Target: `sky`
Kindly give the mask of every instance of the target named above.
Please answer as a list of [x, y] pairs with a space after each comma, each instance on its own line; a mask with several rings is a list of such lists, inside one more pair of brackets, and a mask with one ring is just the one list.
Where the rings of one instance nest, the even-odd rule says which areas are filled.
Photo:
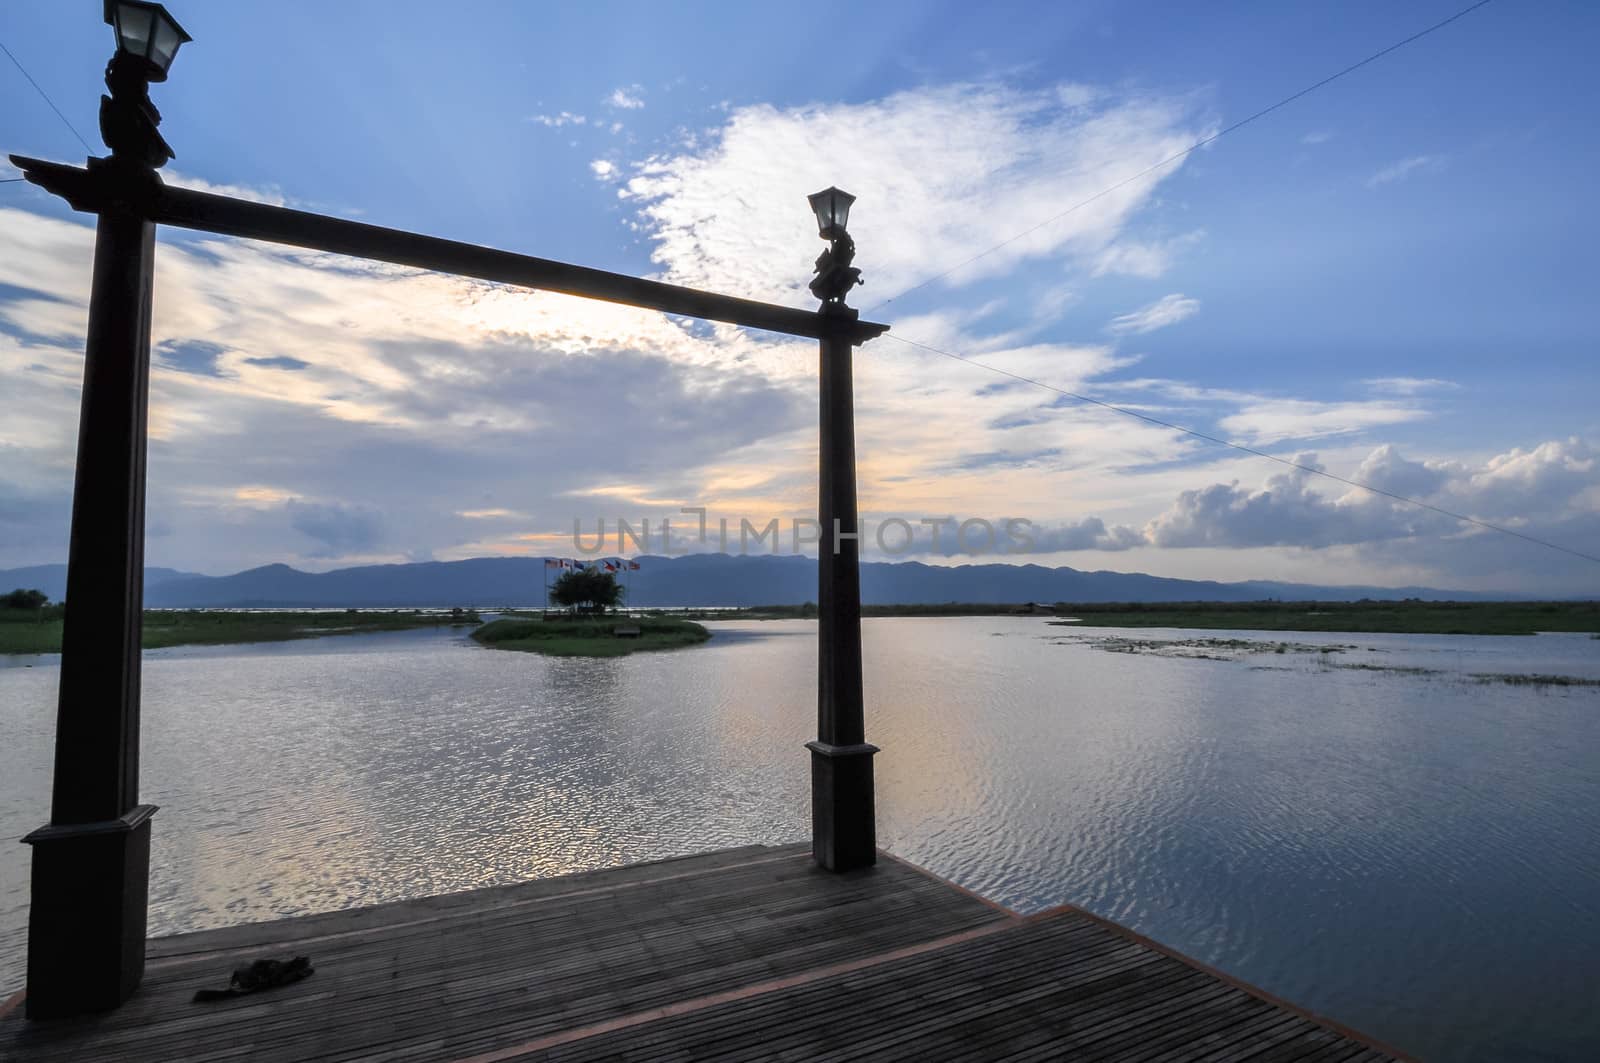
[[[1591, 554], [1600, 553], [1600, 429], [1592, 182], [1600, 147], [1599, 9], [1585, 3], [1496, 1], [1171, 163], [1162, 160], [1467, 6], [1452, 2], [902, 4], [625, 4], [179, 3], [168, 5], [194, 38], [152, 94], [175, 152], [167, 182], [805, 308], [818, 238], [804, 196], [833, 183], [858, 196], [850, 226], [866, 282], [850, 301], [892, 331], [855, 351], [859, 487], [868, 559], [1000, 560], [1226, 580], [1257, 578], [1546, 594], [1600, 594], [1600, 564], [1449, 518], [1444, 508]], [[792, 525], [816, 512], [817, 356], [814, 342], [269, 245], [164, 229], [157, 252], [147, 562], [214, 575], [279, 561], [314, 571], [365, 563], [507, 555], [574, 556], [573, 529], [673, 520], [675, 549], [717, 549], [717, 522]], [[65, 560], [94, 221], [24, 182], [0, 186], [0, 569]], [[93, 0], [0, 6], [0, 39], [63, 112], [65, 123], [0, 55], [0, 151], [80, 163], [97, 138], [96, 113], [112, 36]], [[1133, 418], [900, 341], [905, 339], [1426, 503], [1427, 510]], [[953, 548], [949, 519], [1029, 522], [1031, 544], [1000, 534], [985, 557]]]

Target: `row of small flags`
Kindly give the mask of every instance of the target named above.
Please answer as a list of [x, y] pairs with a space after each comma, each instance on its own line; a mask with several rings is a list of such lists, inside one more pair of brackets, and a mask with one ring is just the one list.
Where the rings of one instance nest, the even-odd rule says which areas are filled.
[[593, 561], [585, 561], [561, 558], [547, 558], [544, 565], [548, 569], [585, 569], [597, 567], [604, 571], [614, 573], [624, 571], [633, 571], [640, 570], [640, 562], [623, 559]]

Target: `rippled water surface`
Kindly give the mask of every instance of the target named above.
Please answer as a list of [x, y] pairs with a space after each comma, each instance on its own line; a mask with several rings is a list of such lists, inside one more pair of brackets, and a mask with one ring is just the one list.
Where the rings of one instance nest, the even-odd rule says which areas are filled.
[[[869, 619], [864, 626], [869, 738], [884, 748], [877, 760], [880, 844], [1013, 908], [1074, 902], [1308, 1007], [1432, 1059], [1600, 1059], [1600, 686], [1511, 685], [1474, 674], [1541, 673], [1600, 679], [1600, 641], [1565, 634], [1520, 638], [1097, 630], [1047, 625], [1033, 618]], [[743, 844], [801, 840], [808, 827], [808, 739], [814, 737], [815, 625], [801, 622], [715, 623], [716, 639], [699, 649], [604, 660], [562, 660], [479, 648], [454, 632], [405, 632], [284, 644], [154, 651], [145, 658], [143, 799], [157, 804], [150, 924], [161, 933], [423, 895]], [[53, 658], [0, 658], [0, 833], [14, 839], [46, 821], [57, 670]], [[14, 845], [0, 863], [0, 989], [20, 986], [26, 923], [26, 848]]]

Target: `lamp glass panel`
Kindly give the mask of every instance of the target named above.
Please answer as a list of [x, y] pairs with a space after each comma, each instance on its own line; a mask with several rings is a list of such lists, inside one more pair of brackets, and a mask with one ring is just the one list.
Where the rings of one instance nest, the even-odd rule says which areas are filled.
[[832, 204], [832, 222], [841, 229], [847, 228], [849, 212], [854, 199], [851, 195], [835, 189], [830, 197]]
[[155, 23], [155, 30], [152, 44], [149, 53], [149, 59], [164, 71], [169, 68], [176, 51], [181, 43], [181, 39], [175, 26], [166, 19], [158, 18]]
[[123, 3], [118, 5], [116, 20], [120, 46], [126, 51], [143, 57], [147, 54], [152, 28], [153, 14], [151, 10], [133, 4]]
[[849, 208], [855, 197], [834, 187], [829, 188], [809, 196], [808, 200], [817, 218], [820, 233], [825, 237], [833, 236], [835, 228], [842, 229], [847, 225]]
[[816, 217], [819, 232], [826, 232], [831, 223], [830, 212], [825, 194], [817, 193], [808, 197], [808, 202]]

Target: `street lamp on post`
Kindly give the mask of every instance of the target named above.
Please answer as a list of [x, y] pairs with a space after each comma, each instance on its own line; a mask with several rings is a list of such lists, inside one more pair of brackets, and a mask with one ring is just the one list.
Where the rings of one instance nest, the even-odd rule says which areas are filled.
[[163, 166], [175, 154], [157, 130], [162, 117], [148, 96], [148, 84], [165, 81], [180, 46], [193, 39], [160, 4], [138, 0], [104, 0], [104, 19], [115, 31], [118, 47], [106, 69], [105, 80], [112, 96], [102, 97], [99, 120], [103, 140], [113, 151], [112, 159], [154, 169]]
[[830, 248], [820, 254], [814, 266], [815, 277], [810, 284], [810, 290], [824, 305], [824, 313], [832, 307], [843, 307], [845, 295], [861, 281], [861, 271], [851, 266], [855, 253], [855, 245], [847, 230], [849, 211], [855, 200], [854, 196], [835, 187], [831, 187], [807, 197], [817, 220], [820, 237], [830, 242]]
[[152, 806], [139, 801], [140, 697], [146, 453], [155, 223], [150, 212], [162, 184], [156, 170], [174, 154], [156, 129], [161, 117], [147, 96], [148, 83], [164, 81], [179, 47], [191, 38], [161, 5], [137, 0], [107, 0], [104, 17], [116, 33], [117, 50], [107, 66], [99, 123], [110, 157], [89, 159], [87, 173], [98, 213], [70, 537], [66, 599], [72, 605], [64, 622], [50, 822], [23, 839], [33, 847], [26, 1005], [29, 1018], [54, 1018], [114, 1008], [138, 990], [144, 970]]
[[852, 374], [853, 347], [862, 340], [854, 326], [859, 312], [845, 305], [845, 297], [860, 281], [861, 271], [852, 265], [856, 248], [846, 228], [855, 197], [833, 186], [807, 198], [817, 219], [819, 236], [831, 244], [816, 260], [810, 290], [822, 303], [820, 315], [833, 324], [820, 338], [820, 477], [818, 739], [807, 744], [812, 753], [813, 858], [827, 870], [844, 871], [873, 865], [876, 857], [874, 791], [872, 757], [878, 748], [865, 742], [860, 636], [859, 531], [856, 487]]

